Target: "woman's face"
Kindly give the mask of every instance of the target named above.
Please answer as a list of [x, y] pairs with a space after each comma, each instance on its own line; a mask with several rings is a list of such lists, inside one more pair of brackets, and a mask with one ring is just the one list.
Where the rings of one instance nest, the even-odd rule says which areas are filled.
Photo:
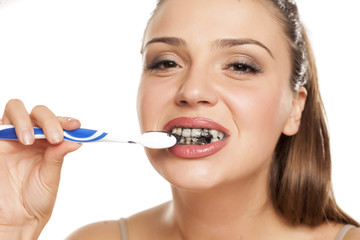
[[293, 110], [293, 97], [289, 83], [291, 67], [287, 41], [279, 24], [270, 11], [260, 1], [248, 0], [167, 0], [158, 10], [149, 25], [144, 37], [143, 56], [144, 68], [138, 94], [138, 114], [142, 131], [164, 130], [177, 132], [183, 144], [164, 150], [156, 150], [146, 149], [146, 153], [155, 169], [174, 186], [190, 190], [205, 189], [236, 181], [240, 181], [262, 175], [266, 177], [274, 149], [280, 135], [288, 126]]

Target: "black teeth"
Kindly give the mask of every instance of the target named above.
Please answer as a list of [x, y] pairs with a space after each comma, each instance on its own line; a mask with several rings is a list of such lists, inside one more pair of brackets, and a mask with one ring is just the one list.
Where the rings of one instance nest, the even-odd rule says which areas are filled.
[[202, 131], [201, 136], [206, 138], [210, 138], [211, 141], [211, 134], [208, 132], [203, 132]]
[[[217, 141], [224, 139], [224, 134], [220, 132], [215, 132], [215, 133], [210, 129], [197, 129], [176, 127], [171, 130], [172, 135], [176, 137], [177, 141], [177, 145], [204, 145]], [[196, 132], [193, 131], [196, 130]], [[185, 133], [186, 130], [186, 135]]]
[[209, 137], [204, 137], [196, 138], [192, 138], [192, 144], [195, 145], [203, 145], [211, 143], [211, 136]]
[[[211, 143], [212, 137], [211, 135], [210, 135], [206, 137], [192, 138], [191, 138], [192, 140], [190, 145], [198, 145], [203, 145]], [[181, 142], [182, 137], [174, 134], [172, 135], [175, 136], [177, 140], [177, 145], [189, 145], [189, 144], [184, 143], [186, 142], [181, 143], [180, 140]]]
[[211, 135], [207, 137], [205, 137], [203, 138], [205, 142], [205, 144], [207, 144], [211, 143], [211, 138], [212, 140]]
[[177, 143], [179, 143], [182, 137], [178, 135], [174, 134], [173, 135], [172, 133], [173, 137], [174, 135], [177, 141]]

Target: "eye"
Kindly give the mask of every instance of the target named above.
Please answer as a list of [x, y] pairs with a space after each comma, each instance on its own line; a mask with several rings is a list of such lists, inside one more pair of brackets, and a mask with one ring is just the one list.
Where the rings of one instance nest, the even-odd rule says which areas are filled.
[[225, 68], [227, 70], [234, 71], [239, 74], [253, 74], [260, 73], [261, 71], [261, 69], [250, 64], [241, 62], [236, 62], [228, 64], [227, 64]]
[[167, 60], [159, 60], [161, 61], [156, 61], [152, 63], [148, 66], [146, 66], [146, 69], [155, 70], [164, 70], [174, 68], [180, 67], [179, 66], [175, 61]]

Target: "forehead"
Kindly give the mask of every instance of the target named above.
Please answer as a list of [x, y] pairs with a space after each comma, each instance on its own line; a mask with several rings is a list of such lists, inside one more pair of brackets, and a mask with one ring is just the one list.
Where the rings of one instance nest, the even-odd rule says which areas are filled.
[[286, 39], [283, 33], [282, 29], [269, 4], [264, 4], [265, 0], [166, 0], [156, 12], [151, 21], [145, 35], [145, 42], [151, 38], [169, 36], [180, 37], [191, 43], [199, 43], [204, 44], [220, 38], [251, 38], [261, 42], [273, 48], [277, 48], [280, 42], [286, 46]]

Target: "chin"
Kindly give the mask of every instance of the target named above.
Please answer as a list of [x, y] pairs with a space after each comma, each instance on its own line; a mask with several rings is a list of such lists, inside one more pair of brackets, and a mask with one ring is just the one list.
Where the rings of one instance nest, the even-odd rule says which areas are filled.
[[180, 189], [191, 191], [196, 191], [207, 190], [215, 187], [221, 184], [221, 180], [219, 164], [219, 160], [215, 157], [211, 157], [196, 159], [182, 159], [174, 156], [167, 151], [161, 150], [154, 150], [148, 149], [146, 152], [149, 159], [155, 170], [166, 180], [174, 187]]
[[213, 189], [220, 185], [220, 181], [213, 176], [208, 177], [200, 173], [201, 174], [195, 173], [190, 173], [192, 174], [188, 174], [181, 176], [177, 175], [177, 176], [170, 175], [166, 176], [162, 176], [171, 184], [171, 186], [175, 188], [193, 192], [198, 191], [204, 191]]

